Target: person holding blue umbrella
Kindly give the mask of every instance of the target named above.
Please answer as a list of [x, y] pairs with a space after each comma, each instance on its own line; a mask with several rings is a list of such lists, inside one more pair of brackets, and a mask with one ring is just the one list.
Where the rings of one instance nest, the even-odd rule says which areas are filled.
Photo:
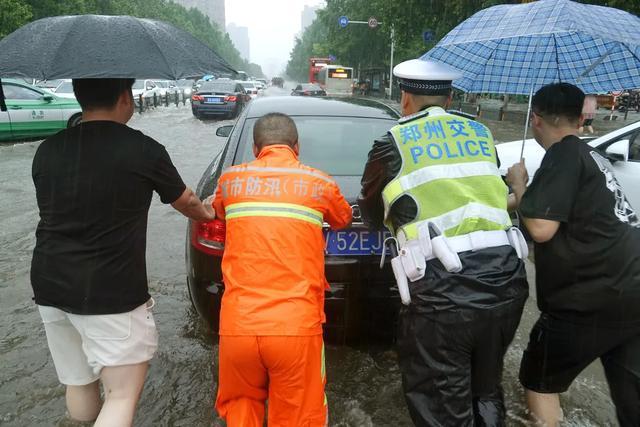
[[517, 198], [522, 222], [535, 242], [535, 253], [537, 300], [541, 315], [531, 331], [529, 343], [523, 355], [520, 371], [520, 380], [526, 390], [528, 404], [535, 418], [549, 427], [555, 427], [562, 418], [558, 394], [566, 391], [577, 376], [598, 357], [603, 365], [620, 425], [624, 427], [640, 426], [640, 220], [621, 189], [608, 159], [601, 153], [576, 137], [582, 120], [584, 93], [577, 87], [567, 83], [557, 83], [542, 87], [533, 97], [531, 120], [534, 137], [546, 152], [539, 169], [527, 188], [528, 175], [522, 161], [509, 168], [507, 179]]
[[398, 254], [391, 261], [403, 304], [400, 313], [398, 335], [398, 353], [404, 393], [411, 418], [418, 426], [504, 425], [505, 410], [500, 386], [504, 355], [515, 333], [529, 291], [523, 261], [527, 251], [526, 243], [517, 230], [512, 228], [507, 208], [507, 188], [498, 171], [497, 158], [490, 130], [479, 122], [445, 111], [451, 101], [452, 81], [461, 75], [456, 69], [433, 61], [410, 60], [396, 66], [393, 73], [400, 79], [402, 113], [404, 117], [385, 135], [375, 141], [364, 170], [361, 194], [358, 201], [365, 221], [372, 227], [386, 226], [393, 234]]

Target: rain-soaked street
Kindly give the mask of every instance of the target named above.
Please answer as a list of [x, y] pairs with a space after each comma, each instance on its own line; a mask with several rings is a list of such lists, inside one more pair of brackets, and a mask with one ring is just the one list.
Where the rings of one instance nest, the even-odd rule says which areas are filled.
[[[29, 278], [30, 259], [35, 242], [34, 232], [38, 218], [34, 189], [31, 179], [31, 163], [39, 142], [0, 145], [0, 169], [3, 175], [0, 185], [0, 321], [0, 426], [74, 426], [65, 416], [64, 389], [57, 380], [38, 313], [33, 302]], [[149, 214], [147, 261], [151, 293], [156, 302], [154, 313], [160, 336], [159, 350], [152, 362], [135, 422], [135, 426], [197, 426], [222, 425], [212, 408], [215, 394], [217, 348], [190, 303], [186, 287], [184, 253], [186, 219], [170, 207], [162, 205], [156, 195]], [[400, 377], [393, 348], [367, 347], [356, 348], [328, 346], [327, 350], [328, 394], [331, 426], [402, 426], [411, 425], [401, 392]], [[129, 124], [164, 144], [186, 183], [194, 189], [206, 166], [223, 147], [224, 140], [215, 136], [216, 127], [222, 122], [195, 120], [188, 106], [161, 108], [141, 115], [136, 114]], [[615, 416], [600, 366], [595, 364], [585, 371], [562, 398], [566, 426], [595, 426], [616, 425]], [[508, 424], [514, 426], [527, 425], [523, 394], [517, 378], [519, 362], [531, 326], [536, 317], [534, 287], [515, 340], [505, 360], [504, 383], [508, 411]], [[512, 139], [521, 138], [521, 127], [513, 126]], [[268, 94], [288, 94], [288, 90], [270, 88]], [[533, 265], [528, 263], [530, 281], [533, 286]]]

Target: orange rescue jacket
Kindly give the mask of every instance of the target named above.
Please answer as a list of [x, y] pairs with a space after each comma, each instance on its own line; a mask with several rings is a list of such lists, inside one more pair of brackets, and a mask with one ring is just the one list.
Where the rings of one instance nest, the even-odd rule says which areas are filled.
[[213, 203], [217, 217], [226, 221], [226, 234], [225, 249], [222, 261], [222, 270], [225, 287], [220, 315], [220, 335], [277, 335], [300, 336], [321, 334], [324, 321], [324, 291], [327, 283], [324, 274], [324, 239], [322, 228], [324, 221], [335, 229], [344, 228], [351, 223], [351, 209], [335, 182], [328, 175], [300, 163], [294, 151], [288, 145], [273, 145], [263, 148], [255, 161], [229, 168], [220, 176]]

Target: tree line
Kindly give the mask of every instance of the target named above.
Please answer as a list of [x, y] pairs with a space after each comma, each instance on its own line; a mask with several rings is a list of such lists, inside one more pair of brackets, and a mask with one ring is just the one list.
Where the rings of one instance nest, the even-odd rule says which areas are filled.
[[[331, 55], [335, 56], [340, 64], [360, 69], [371, 68], [388, 68], [390, 63], [390, 31], [392, 23], [395, 28], [395, 44], [394, 63], [418, 57], [428, 51], [445, 35], [465, 19], [482, 9], [499, 4], [512, 3], [524, 3], [532, 0], [393, 0], [326, 0], [326, 6], [317, 12], [317, 18], [295, 42], [285, 73], [291, 78], [298, 81], [308, 81], [308, 58], [315, 56], [324, 57]], [[583, 0], [582, 3], [596, 4], [618, 8], [637, 15], [640, 14], [640, 0]], [[366, 25], [349, 25], [342, 29], [338, 24], [339, 16], [346, 16], [350, 19], [366, 21], [370, 17], [374, 17], [383, 24], [372, 30]], [[424, 41], [423, 35], [426, 31], [432, 35], [431, 40]]]
[[242, 58], [224, 29], [220, 29], [218, 25], [210, 21], [208, 17], [195, 8], [187, 9], [182, 6], [167, 0], [15, 0], [0, 0], [0, 39], [27, 23], [44, 17], [64, 15], [92, 14], [111, 15], [128, 15], [165, 21], [188, 32], [213, 49], [233, 67], [238, 70], [245, 70], [249, 75], [264, 77], [261, 67]]

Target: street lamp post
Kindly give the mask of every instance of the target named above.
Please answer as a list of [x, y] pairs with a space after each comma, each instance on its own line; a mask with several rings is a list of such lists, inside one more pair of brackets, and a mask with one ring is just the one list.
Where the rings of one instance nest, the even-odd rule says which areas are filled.
[[[365, 24], [373, 29], [380, 25], [384, 24], [382, 22], [378, 22], [376, 18], [372, 17], [367, 21], [354, 21], [350, 20], [345, 16], [341, 16], [338, 20], [339, 26], [342, 28], [346, 28], [350, 24]], [[389, 99], [392, 99], [393, 77], [394, 46], [395, 44], [394, 36], [395, 36], [394, 26], [391, 24], [390, 39], [391, 43], [390, 54], [390, 65], [389, 88]]]

